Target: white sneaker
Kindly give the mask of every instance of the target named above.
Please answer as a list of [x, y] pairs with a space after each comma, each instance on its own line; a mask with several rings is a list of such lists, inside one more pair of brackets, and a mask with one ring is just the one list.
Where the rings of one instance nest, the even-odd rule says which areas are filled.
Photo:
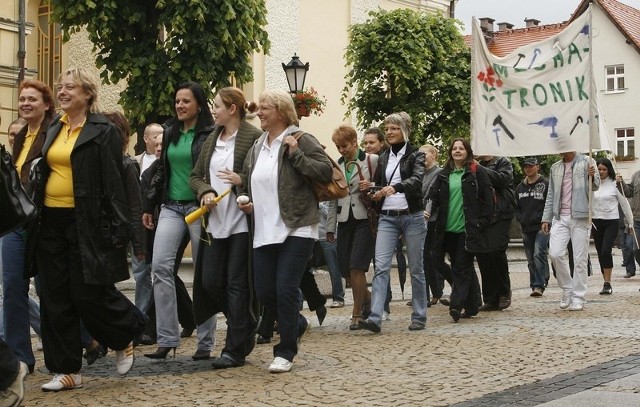
[[10, 385], [4, 390], [0, 391], [0, 405], [5, 406], [19, 406], [24, 398], [24, 380], [28, 372], [28, 366], [23, 362], [19, 362], [19, 369], [18, 373], [16, 377]]
[[116, 351], [116, 364], [117, 372], [121, 375], [126, 375], [130, 371], [133, 366], [134, 362], [134, 353], [133, 342], [130, 342], [128, 346], [124, 350]]
[[574, 300], [571, 304], [568, 309], [571, 311], [582, 311], [584, 308], [584, 302], [578, 300]]
[[293, 363], [284, 358], [280, 357], [275, 357], [275, 358], [268, 368], [269, 372], [274, 373], [289, 372], [292, 368]]
[[566, 309], [570, 306], [572, 301], [571, 302], [572, 297], [571, 292], [566, 292], [564, 293], [559, 305], [560, 309]]
[[57, 392], [63, 390], [70, 390], [83, 387], [81, 373], [75, 374], [55, 374], [52, 380], [48, 383], [41, 386], [42, 390], [46, 392], [51, 391]]
[[385, 321], [389, 321], [390, 319], [390, 315], [387, 311], [383, 311], [383, 313], [382, 320]]
[[344, 307], [344, 301], [333, 301], [331, 305], [330, 304], [330, 308], [340, 308]]

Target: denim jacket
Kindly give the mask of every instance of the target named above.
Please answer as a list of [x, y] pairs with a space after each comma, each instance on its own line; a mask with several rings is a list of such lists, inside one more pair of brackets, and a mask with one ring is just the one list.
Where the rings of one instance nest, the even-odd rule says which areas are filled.
[[[575, 219], [584, 219], [589, 217], [589, 200], [588, 171], [589, 165], [596, 166], [595, 161], [583, 155], [576, 154], [571, 165], [573, 169], [572, 187], [571, 217]], [[551, 223], [553, 219], [560, 219], [560, 204], [562, 188], [562, 183], [564, 175], [564, 162], [561, 160], [553, 164], [550, 170], [549, 184], [549, 188], [542, 218], [542, 223]], [[600, 184], [600, 178], [597, 170], [593, 176], [592, 189], [594, 191], [598, 189]]]

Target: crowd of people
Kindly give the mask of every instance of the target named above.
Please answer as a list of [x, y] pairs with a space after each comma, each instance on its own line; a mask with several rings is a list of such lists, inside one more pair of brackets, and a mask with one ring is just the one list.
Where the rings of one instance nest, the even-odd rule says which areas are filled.
[[[175, 115], [164, 124], [149, 124], [144, 132], [145, 151], [133, 159], [126, 155], [131, 131], [121, 112], [99, 112], [97, 84], [85, 69], [73, 68], [60, 74], [55, 94], [42, 82], [29, 79], [20, 85], [18, 108], [21, 119], [9, 125], [14, 162], [22, 183], [40, 209], [38, 220], [2, 236], [2, 339], [0, 343], [0, 391], [18, 398], [23, 377], [35, 368], [30, 331], [35, 313], [46, 367], [53, 375], [42, 391], [68, 390], [82, 387], [82, 358], [90, 364], [113, 349], [117, 374], [126, 375], [134, 364], [134, 346], [157, 344], [156, 350], [143, 356], [163, 360], [179, 346], [181, 339], [197, 333], [194, 360], [211, 359], [214, 370], [243, 366], [257, 343], [269, 343], [274, 329], [280, 334], [268, 370], [273, 373], [289, 372], [310, 322], [299, 312], [305, 298], [321, 324], [327, 311], [310, 271], [321, 249], [332, 278], [332, 308], [345, 306], [343, 278], [353, 295], [351, 321], [345, 328], [379, 333], [389, 314], [390, 274], [394, 252], [404, 260], [404, 244], [411, 281], [409, 331], [425, 330], [428, 307], [444, 303], [454, 323], [484, 312], [504, 310], [511, 305], [511, 284], [506, 253], [513, 217], [521, 226], [533, 297], [542, 297], [550, 279], [549, 257], [562, 294], [559, 308], [580, 312], [586, 305], [589, 235], [593, 235], [604, 283], [601, 295], [611, 295], [614, 241], [622, 228], [628, 279], [635, 274], [633, 234], [640, 228], [640, 171], [627, 186], [606, 157], [596, 161], [575, 152], [563, 152], [545, 179], [535, 156], [523, 160], [524, 180], [515, 186], [513, 165], [507, 157], [475, 156], [468, 140], [456, 137], [448, 147], [443, 166], [438, 166], [438, 148], [411, 144], [411, 118], [404, 111], [386, 115], [381, 127], [367, 130], [360, 144], [355, 128], [341, 124], [330, 137], [340, 155], [336, 159], [349, 188], [345, 197], [318, 203], [311, 182], [328, 183], [332, 178], [332, 163], [317, 138], [302, 130], [290, 93], [279, 90], [264, 90], [257, 103], [248, 102], [240, 88], [218, 88], [211, 105], [201, 84], [189, 82], [178, 85], [174, 93]], [[193, 301], [178, 274], [183, 253], [190, 242], [194, 267]], [[136, 286], [134, 305], [113, 284], [129, 278], [128, 250]], [[219, 356], [212, 358], [218, 313], [226, 316], [226, 337]], [[29, 296], [30, 278], [34, 277], [40, 305]], [[247, 121], [255, 111], [260, 129]], [[444, 296], [445, 280], [452, 287], [449, 299]], [[366, 277], [373, 264], [371, 292]], [[204, 215], [189, 220], [189, 215], [202, 210]]]

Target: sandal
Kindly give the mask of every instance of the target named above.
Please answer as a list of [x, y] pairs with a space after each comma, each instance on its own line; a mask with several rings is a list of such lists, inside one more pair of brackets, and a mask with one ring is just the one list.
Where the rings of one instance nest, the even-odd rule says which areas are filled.
[[363, 317], [361, 315], [352, 316], [351, 326], [350, 324], [349, 328], [351, 330], [360, 330], [361, 328], [358, 322], [360, 321], [364, 321]]

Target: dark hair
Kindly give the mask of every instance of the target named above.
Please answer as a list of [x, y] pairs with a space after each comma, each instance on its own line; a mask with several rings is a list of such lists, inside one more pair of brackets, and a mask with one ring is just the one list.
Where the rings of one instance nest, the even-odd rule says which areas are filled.
[[596, 161], [596, 166], [603, 165], [607, 168], [608, 173], [608, 177], [612, 180], [615, 180], [615, 172], [613, 168], [612, 162], [607, 158], [601, 158]]
[[[173, 94], [173, 100], [175, 101], [178, 90], [189, 89], [193, 94], [197, 104], [198, 104], [199, 110], [195, 127], [195, 132], [197, 133], [201, 130], [214, 124], [214, 120], [208, 102], [206, 93], [201, 85], [195, 82], [184, 82], [177, 86]], [[181, 125], [179, 125], [180, 121], [176, 119], [170, 135], [170, 143], [176, 144], [179, 138]]]
[[448, 157], [445, 165], [454, 170], [455, 166], [452, 156], [452, 152], [454, 144], [458, 141], [462, 143], [464, 147], [467, 152], [467, 157], [464, 163], [463, 163], [465, 167], [469, 166], [474, 160], [474, 155], [469, 141], [463, 138], [456, 138], [452, 140], [452, 141], [448, 149]]
[[239, 113], [240, 118], [244, 119], [248, 110], [251, 113], [257, 109], [257, 105], [253, 102], [247, 102], [244, 93], [239, 89], [235, 87], [227, 87], [220, 89], [217, 93], [220, 98], [226, 107], [229, 108], [233, 105], [235, 105]]
[[45, 119], [50, 119], [54, 116], [55, 112], [55, 104], [52, 91], [50, 87], [46, 84], [40, 81], [36, 80], [25, 80], [19, 85], [18, 96], [24, 88], [31, 88], [35, 89], [41, 93], [44, 103], [48, 104], [49, 108], [45, 112]]
[[121, 139], [123, 153], [128, 146], [130, 139], [130, 133], [131, 135], [130, 127], [126, 118], [122, 113], [118, 111], [113, 111], [115, 112], [104, 113], [104, 115], [110, 122], [114, 124], [118, 132]]
[[378, 141], [382, 143], [382, 147], [379, 153], [378, 154], [383, 153], [381, 152], [389, 148], [389, 146], [384, 136], [384, 134], [382, 130], [378, 127], [373, 127], [368, 129], [364, 132], [364, 137], [368, 134], [372, 134], [376, 136], [378, 140]]

